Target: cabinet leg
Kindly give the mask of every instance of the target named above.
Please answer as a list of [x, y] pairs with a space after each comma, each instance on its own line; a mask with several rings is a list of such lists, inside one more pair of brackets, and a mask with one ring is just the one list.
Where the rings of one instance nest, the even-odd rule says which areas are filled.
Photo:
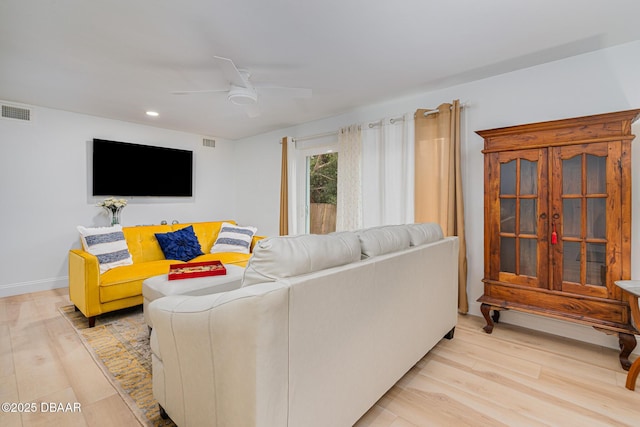
[[[482, 303], [481, 306], [481, 311], [487, 323], [483, 328], [483, 329], [486, 333], [491, 334], [493, 330], [494, 324], [490, 314], [492, 307], [492, 306], [488, 304]], [[497, 313], [498, 312], [494, 310], [494, 317]]]
[[636, 338], [633, 334], [619, 333], [619, 344], [621, 351], [619, 357], [620, 362], [623, 369], [628, 371], [631, 367], [631, 363], [628, 358], [631, 353], [637, 344]]

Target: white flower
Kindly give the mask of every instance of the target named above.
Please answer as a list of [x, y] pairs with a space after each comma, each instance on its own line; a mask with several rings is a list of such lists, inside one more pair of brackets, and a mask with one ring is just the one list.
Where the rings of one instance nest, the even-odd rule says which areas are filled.
[[96, 206], [105, 208], [106, 209], [112, 212], [115, 212], [120, 209], [126, 206], [128, 204], [127, 203], [126, 199], [118, 199], [111, 197], [109, 197], [98, 203]]

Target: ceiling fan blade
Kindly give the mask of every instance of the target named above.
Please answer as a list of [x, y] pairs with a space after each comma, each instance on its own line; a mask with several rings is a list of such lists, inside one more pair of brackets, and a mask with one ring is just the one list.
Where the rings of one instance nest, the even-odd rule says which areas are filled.
[[254, 84], [254, 87], [262, 94], [269, 96], [283, 96], [291, 98], [312, 98], [312, 90], [307, 88], [302, 88], [286, 87], [264, 84]]
[[260, 116], [261, 112], [257, 104], [248, 104], [244, 106], [244, 108], [245, 112], [249, 118], [255, 118]]
[[211, 89], [209, 90], [196, 90], [178, 91], [174, 91], [170, 92], [171, 94], [178, 95], [196, 94], [205, 93], [214, 93], [227, 92], [230, 90], [228, 89]]
[[241, 87], [247, 87], [248, 82], [243, 76], [231, 59], [221, 57], [217, 56], [214, 56], [218, 63], [221, 68], [224, 75], [226, 77], [230, 84]]
[[241, 106], [246, 115], [250, 118], [254, 118], [261, 115], [261, 111], [257, 104], [258, 96], [256, 88], [262, 93], [264, 93], [268, 96], [277, 96], [289, 98], [309, 98], [313, 95], [311, 89], [303, 88], [286, 87], [267, 84], [255, 85], [250, 81], [250, 74], [248, 70], [237, 68], [231, 59], [215, 56], [216, 62], [229, 84], [229, 88], [225, 89], [212, 89], [198, 90], [176, 91], [170, 93], [177, 95], [182, 95], [204, 93], [227, 92], [230, 103]]

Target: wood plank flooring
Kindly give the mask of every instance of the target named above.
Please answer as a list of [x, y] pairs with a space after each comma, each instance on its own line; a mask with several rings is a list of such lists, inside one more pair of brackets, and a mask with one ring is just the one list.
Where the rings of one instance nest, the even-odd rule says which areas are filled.
[[475, 316], [460, 316], [453, 341], [443, 340], [408, 373], [357, 423], [357, 427], [462, 426], [640, 426], [640, 392], [627, 390], [624, 386], [627, 373], [618, 365], [618, 351], [505, 324], [498, 324], [490, 336], [481, 330], [485, 320]]
[[[626, 377], [617, 360], [618, 351], [499, 323], [491, 336], [482, 332], [483, 319], [473, 316], [460, 316], [454, 339], [442, 341], [377, 402], [357, 423], [357, 427], [472, 426], [640, 426], [640, 385], [634, 393], [624, 387]], [[138, 421], [95, 363], [75, 332], [58, 311], [58, 306], [69, 304], [66, 288], [0, 299], [0, 402], [32, 402], [81, 403], [81, 413], [0, 413], [0, 427], [32, 426], [139, 426]]]
[[[67, 289], [54, 290], [3, 298], [0, 299], [0, 402], [38, 402], [38, 411], [34, 413], [12, 413], [0, 412], [0, 427], [66, 426], [139, 426], [140, 424], [92, 358], [73, 329], [58, 311], [58, 307], [70, 304]], [[67, 403], [80, 403], [81, 413], [41, 412], [40, 402]]]

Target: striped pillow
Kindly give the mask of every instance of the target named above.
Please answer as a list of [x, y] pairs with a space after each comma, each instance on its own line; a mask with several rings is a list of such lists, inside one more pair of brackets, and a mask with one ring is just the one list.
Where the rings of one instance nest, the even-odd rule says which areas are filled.
[[80, 233], [82, 244], [85, 251], [97, 257], [99, 264], [101, 274], [114, 267], [133, 264], [132, 258], [127, 246], [121, 225], [116, 225], [109, 227], [87, 228], [79, 225], [77, 228]]
[[242, 227], [229, 223], [223, 222], [221, 229], [214, 244], [211, 249], [210, 253], [228, 252], [249, 253], [251, 244], [253, 237], [257, 230], [257, 227]]

